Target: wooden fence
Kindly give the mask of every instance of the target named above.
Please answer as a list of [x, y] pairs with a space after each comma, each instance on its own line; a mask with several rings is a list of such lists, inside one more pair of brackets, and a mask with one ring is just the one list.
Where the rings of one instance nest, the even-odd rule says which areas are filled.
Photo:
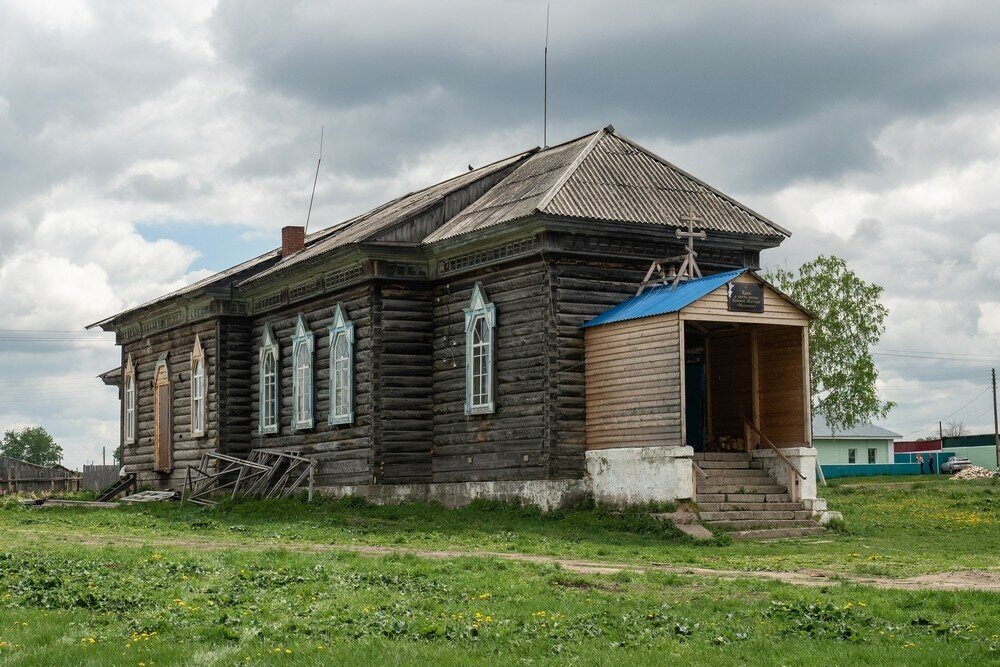
[[83, 465], [82, 488], [87, 490], [100, 491], [114, 484], [119, 478], [120, 466], [116, 465]]
[[60, 466], [50, 468], [7, 457], [0, 456], [0, 494], [7, 493], [47, 493], [71, 491], [78, 491], [81, 487], [81, 475]]

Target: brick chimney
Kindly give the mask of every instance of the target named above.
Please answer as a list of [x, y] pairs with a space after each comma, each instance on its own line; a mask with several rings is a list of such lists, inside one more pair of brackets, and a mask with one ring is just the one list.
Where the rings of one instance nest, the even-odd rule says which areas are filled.
[[302, 226], [286, 226], [282, 228], [282, 239], [281, 256], [286, 257], [304, 249], [305, 235], [305, 228]]

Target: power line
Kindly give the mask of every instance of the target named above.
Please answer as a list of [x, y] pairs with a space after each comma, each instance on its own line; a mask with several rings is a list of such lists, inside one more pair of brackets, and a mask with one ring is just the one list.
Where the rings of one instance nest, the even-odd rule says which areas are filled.
[[870, 354], [874, 356], [879, 356], [899, 358], [906, 358], [945, 361], [956, 363], [1000, 363], [1000, 357], [967, 358], [913, 354], [908, 354], [874, 351]]
[[925, 430], [934, 426], [940, 421], [946, 421], [950, 419], [973, 403], [987, 393], [992, 388], [988, 385], [982, 392], [978, 394], [966, 404], [956, 410], [946, 417], [940, 420], [936, 420], [933, 422], [915, 430], [909, 432], [903, 435], [904, 438], [908, 436]]
[[887, 348], [879, 348], [879, 351], [898, 353], [919, 354], [945, 355], [949, 356], [972, 357], [989, 357], [992, 355], [968, 353], [946, 352], [926, 350], [911, 350]]

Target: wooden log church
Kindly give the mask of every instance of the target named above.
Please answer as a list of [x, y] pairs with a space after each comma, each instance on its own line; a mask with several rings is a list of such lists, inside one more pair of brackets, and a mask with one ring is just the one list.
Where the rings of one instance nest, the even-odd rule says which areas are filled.
[[[693, 497], [708, 488], [698, 474], [729, 453], [792, 461], [809, 456], [807, 314], [754, 275], [762, 251], [780, 245], [789, 232], [608, 127], [559, 145], [526, 151], [393, 200], [347, 221], [307, 235], [301, 227], [284, 227], [280, 248], [93, 325], [118, 334], [123, 462], [145, 485], [179, 488], [185, 471], [211, 449], [239, 456], [259, 448], [298, 452], [318, 461], [316, 484], [328, 494], [358, 493], [380, 501], [429, 498], [453, 506], [477, 497], [515, 498], [552, 508], [591, 492], [612, 503]], [[653, 261], [682, 255], [691, 221], [705, 237], [696, 246], [698, 278], [671, 283], [672, 274], [636, 295]]]

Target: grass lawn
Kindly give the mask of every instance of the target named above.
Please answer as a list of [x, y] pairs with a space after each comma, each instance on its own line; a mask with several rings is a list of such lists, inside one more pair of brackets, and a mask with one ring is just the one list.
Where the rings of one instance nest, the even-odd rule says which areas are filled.
[[1000, 567], [1000, 484], [993, 480], [959, 482], [943, 476], [844, 478], [820, 489], [832, 508], [844, 512], [847, 531], [797, 541], [694, 544], [670, 526], [642, 516], [616, 516], [596, 510], [541, 515], [534, 511], [485, 502], [453, 511], [425, 505], [375, 507], [349, 499], [310, 504], [289, 501], [243, 503], [215, 509], [161, 503], [104, 511], [70, 509], [0, 510], [0, 529], [22, 541], [41, 541], [84, 535], [91, 541], [110, 543], [123, 535], [144, 540], [197, 538], [257, 545], [360, 544], [423, 549], [505, 551], [584, 559], [637, 563], [662, 562], [726, 569], [767, 570], [823, 569], [837, 572], [887, 576], [908, 576], [959, 569]]
[[237, 504], [212, 510], [165, 504], [106, 510], [0, 508], [0, 664], [310, 664], [391, 662], [454, 664], [516, 662], [770, 664], [986, 664], [1000, 661], [1000, 595], [985, 592], [893, 591], [838, 584], [813, 589], [754, 579], [730, 580], [655, 572], [579, 575], [552, 566], [476, 556], [435, 560], [403, 555], [368, 557], [337, 549], [337, 545], [363, 544], [431, 549], [509, 551], [604, 561], [689, 563], [712, 567], [759, 569], [827, 568], [843, 572], [904, 575], [963, 568], [1000, 567], [1000, 531], [993, 497], [1000, 487], [988, 481], [954, 482], [944, 478], [861, 478], [839, 480], [823, 491], [833, 507], [844, 512], [848, 531], [814, 539], [767, 543], [692, 544], [669, 527], [638, 515], [613, 515], [594, 510], [549, 515], [487, 503], [454, 512], [426, 506], [372, 507], [351, 499], [310, 505], [296, 501]]

